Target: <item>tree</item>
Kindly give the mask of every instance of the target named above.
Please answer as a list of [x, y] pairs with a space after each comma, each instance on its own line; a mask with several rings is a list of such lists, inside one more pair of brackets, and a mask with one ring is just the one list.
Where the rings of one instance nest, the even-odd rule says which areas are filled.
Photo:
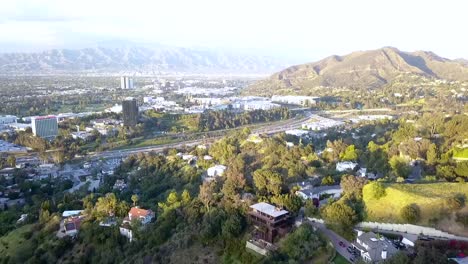
[[455, 179], [456, 177], [454, 168], [450, 165], [438, 165], [436, 168], [436, 175], [439, 177], [441, 177], [451, 181]]
[[299, 211], [302, 206], [302, 199], [296, 195], [290, 194], [283, 194], [285, 195], [280, 195], [272, 197], [271, 200], [272, 202], [280, 207], [284, 207], [289, 211], [295, 213]]
[[408, 165], [407, 161], [405, 159], [398, 156], [394, 156], [390, 159], [389, 163], [394, 173], [397, 177], [401, 177], [406, 178], [410, 175], [411, 171], [411, 169]]
[[358, 157], [357, 152], [354, 145], [349, 145], [341, 156], [341, 159], [344, 161], [356, 161]]
[[191, 197], [189, 192], [187, 191], [189, 190], [184, 189], [183, 193], [182, 191], [181, 200], [183, 205], [188, 205], [191, 201]]
[[433, 164], [437, 163], [438, 157], [437, 146], [433, 143], [431, 144], [430, 144], [428, 149], [426, 153], [426, 155], [427, 163], [430, 165], [435, 165]]
[[224, 223], [222, 227], [222, 234], [224, 239], [227, 240], [231, 240], [239, 236], [242, 232], [245, 226], [245, 221], [242, 216], [236, 213], [236, 214], [229, 216], [227, 220]]
[[374, 182], [370, 183], [368, 188], [370, 189], [370, 192], [373, 198], [378, 199], [385, 196], [386, 194], [385, 188], [383, 184], [380, 182]]
[[306, 217], [318, 217], [319, 215], [319, 210], [315, 204], [314, 204], [313, 200], [309, 199], [307, 200], [306, 201], [304, 207], [304, 213]]
[[362, 199], [362, 190], [367, 181], [367, 179], [362, 177], [358, 177], [351, 175], [345, 175], [341, 177], [341, 180], [340, 185], [342, 189], [344, 194], [347, 195], [353, 196], [358, 199]]
[[137, 194], [133, 194], [131, 197], [132, 203], [133, 201], [133, 206], [136, 206], [137, 202], [138, 202], [139, 198]]
[[111, 216], [115, 215], [117, 209], [118, 203], [117, 197], [116, 197], [114, 193], [107, 193], [104, 197], [100, 197], [97, 201], [95, 206], [95, 210], [98, 218], [102, 218], [107, 216]]
[[383, 262], [385, 264], [410, 264], [411, 262], [411, 261], [407, 254], [403, 252], [399, 251], [388, 259]]
[[215, 193], [215, 181], [211, 181], [209, 182], [205, 182], [201, 185], [199, 195], [198, 197], [200, 200], [205, 206], [207, 210], [208, 211], [209, 211], [212, 205], [216, 202]]
[[446, 198], [446, 204], [449, 209], [453, 211], [459, 210], [464, 207], [465, 203], [465, 196], [462, 194], [458, 194], [452, 197]]
[[400, 216], [405, 222], [413, 224], [419, 221], [420, 217], [420, 209], [418, 205], [416, 204], [410, 204], [401, 208], [400, 212]]
[[255, 171], [253, 175], [254, 184], [260, 194], [266, 196], [270, 195], [274, 196], [278, 196], [281, 192], [283, 183], [282, 178], [280, 174], [274, 171], [267, 169], [261, 169]]
[[302, 263], [311, 258], [321, 247], [325, 246], [325, 242], [313, 229], [313, 227], [307, 224], [299, 226], [294, 232], [291, 233], [282, 241], [280, 249], [281, 252], [289, 257], [289, 259]]
[[463, 161], [465, 162], [458, 162], [456, 167], [455, 169], [455, 173], [460, 176], [465, 178], [468, 177], [468, 161]]
[[336, 182], [335, 181], [332, 176], [329, 175], [323, 178], [322, 179], [321, 184], [324, 185], [332, 185]]
[[343, 232], [350, 231], [359, 219], [357, 214], [354, 209], [344, 202], [340, 200], [331, 204], [326, 206], [323, 210], [321, 214], [324, 218], [326, 223], [333, 228], [337, 229], [338, 232]]
[[429, 263], [446, 264], [450, 263], [446, 255], [436, 248], [432, 247], [431, 248], [422, 245], [417, 247], [417, 254], [414, 260], [413, 261], [414, 264], [425, 264]]
[[53, 151], [51, 155], [54, 162], [54, 163], [59, 164], [63, 163], [65, 159], [65, 155], [64, 151], [60, 150], [55, 150], [57, 151]]
[[9, 167], [13, 167], [13, 169], [16, 165], [16, 160], [15, 156], [11, 155], [7, 157], [6, 163], [7, 163]]

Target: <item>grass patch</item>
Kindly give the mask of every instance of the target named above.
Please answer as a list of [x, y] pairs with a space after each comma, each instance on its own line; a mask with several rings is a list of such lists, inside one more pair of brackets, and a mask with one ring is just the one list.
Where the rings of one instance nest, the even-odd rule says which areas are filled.
[[332, 263], [337, 264], [348, 264], [350, 263], [346, 258], [341, 255], [337, 253], [335, 258], [332, 261]]
[[455, 148], [453, 151], [453, 158], [458, 159], [468, 159], [468, 148], [462, 148], [464, 149], [459, 148]]
[[33, 244], [30, 239], [31, 234], [33, 225], [29, 224], [30, 225], [25, 225], [19, 228], [12, 231], [6, 235], [0, 238], [0, 255], [2, 259], [10, 259], [12, 258], [17, 259], [21, 259], [21, 255], [32, 254], [34, 251]]
[[370, 186], [366, 185], [363, 189], [363, 199], [365, 203], [367, 216], [367, 220], [373, 221], [399, 223], [403, 222], [400, 216], [400, 210], [405, 206], [414, 203], [420, 207], [421, 211], [421, 221], [417, 224], [428, 225], [430, 219], [438, 218], [439, 219], [446, 217], [448, 209], [445, 204], [445, 198], [452, 197], [457, 193], [461, 193], [468, 196], [468, 184], [452, 183], [431, 183], [429, 184], [385, 184], [385, 196], [379, 199], [375, 199], [372, 194]]

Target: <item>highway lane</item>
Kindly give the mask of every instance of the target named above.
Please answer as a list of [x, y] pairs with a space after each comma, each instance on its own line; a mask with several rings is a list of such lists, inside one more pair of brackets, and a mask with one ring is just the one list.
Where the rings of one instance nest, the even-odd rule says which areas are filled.
[[[91, 159], [99, 159], [120, 158], [128, 156], [134, 154], [148, 152], [154, 152], [159, 153], [169, 148], [177, 148], [185, 146], [195, 146], [204, 143], [210, 143], [221, 138], [226, 135], [222, 135], [220, 136], [212, 137], [207, 139], [205, 138], [201, 138], [193, 140], [166, 144], [154, 146], [150, 146], [138, 148], [134, 148], [122, 150], [115, 150], [100, 152], [85, 156]], [[276, 123], [258, 128], [253, 129], [251, 133], [268, 134], [273, 134], [282, 132], [288, 130], [298, 128], [302, 123], [306, 121], [311, 117], [312, 113], [307, 113], [305, 117], [299, 118], [295, 118], [288, 120], [284, 121], [280, 121]], [[239, 128], [234, 129], [226, 130], [226, 134], [231, 131], [234, 131]]]

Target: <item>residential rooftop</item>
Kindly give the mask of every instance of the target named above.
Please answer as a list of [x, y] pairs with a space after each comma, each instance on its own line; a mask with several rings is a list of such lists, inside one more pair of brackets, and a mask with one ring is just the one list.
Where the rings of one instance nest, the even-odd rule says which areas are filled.
[[276, 218], [277, 217], [290, 213], [288, 211], [280, 209], [270, 204], [263, 202], [261, 202], [250, 206], [250, 208]]

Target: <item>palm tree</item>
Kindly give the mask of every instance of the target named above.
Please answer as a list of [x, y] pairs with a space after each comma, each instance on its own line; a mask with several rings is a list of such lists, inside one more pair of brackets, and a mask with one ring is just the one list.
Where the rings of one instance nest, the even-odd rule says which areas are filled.
[[136, 205], [139, 199], [138, 195], [135, 194], [131, 196], [131, 200], [133, 201], [133, 206], [137, 206]]

